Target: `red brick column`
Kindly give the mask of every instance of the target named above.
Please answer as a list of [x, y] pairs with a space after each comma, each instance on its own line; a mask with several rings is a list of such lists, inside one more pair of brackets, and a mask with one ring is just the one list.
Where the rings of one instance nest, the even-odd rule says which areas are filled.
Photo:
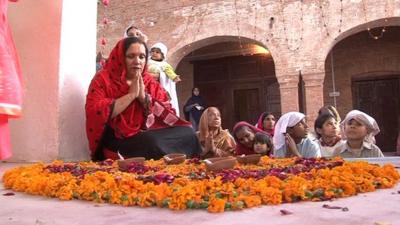
[[304, 82], [305, 96], [304, 102], [305, 106], [305, 114], [307, 115], [308, 121], [308, 125], [313, 128], [315, 119], [317, 118], [319, 109], [323, 106], [324, 103], [323, 98], [323, 87], [324, 77], [325, 73], [321, 72], [320, 73], [316, 73], [302, 74], [302, 78]]
[[281, 99], [281, 110], [282, 114], [292, 111], [299, 111], [298, 85], [299, 81], [299, 75], [298, 74], [294, 74], [290, 75], [276, 76], [279, 84]]

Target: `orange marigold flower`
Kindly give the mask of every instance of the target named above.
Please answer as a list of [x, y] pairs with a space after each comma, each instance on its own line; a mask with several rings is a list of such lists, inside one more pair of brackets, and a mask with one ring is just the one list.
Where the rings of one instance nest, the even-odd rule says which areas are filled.
[[215, 198], [216, 199], [212, 199], [209, 204], [208, 208], [207, 208], [209, 212], [215, 213], [224, 212], [225, 208], [225, 203], [227, 202], [223, 199], [219, 199]]

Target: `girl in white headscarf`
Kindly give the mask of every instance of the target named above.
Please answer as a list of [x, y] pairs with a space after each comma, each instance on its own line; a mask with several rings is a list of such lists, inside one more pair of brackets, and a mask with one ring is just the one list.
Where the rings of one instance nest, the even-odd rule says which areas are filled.
[[305, 115], [299, 112], [290, 112], [281, 116], [276, 124], [275, 129], [275, 133], [273, 138], [274, 148], [274, 157], [293, 157], [293, 156], [309, 158], [316, 157], [321, 157], [321, 152], [318, 144], [313, 141], [307, 137], [308, 130], [308, 126], [305, 120]]
[[340, 124], [342, 135], [342, 139], [347, 140], [344, 144], [334, 152], [334, 156], [340, 156], [346, 158], [358, 158], [381, 157], [385, 157], [379, 147], [374, 144], [375, 140], [374, 136], [378, 134], [380, 131], [379, 127], [375, 119], [365, 113], [358, 110], [352, 110], [347, 114], [345, 118]]
[[151, 50], [151, 57], [148, 63], [148, 71], [156, 80], [160, 82], [162, 87], [168, 92], [172, 106], [175, 110], [177, 115], [179, 116], [179, 108], [177, 96], [176, 91], [176, 83], [181, 81], [180, 76], [175, 73], [171, 65], [166, 62], [166, 58], [168, 49], [164, 44], [159, 42], [152, 46], [150, 52]]

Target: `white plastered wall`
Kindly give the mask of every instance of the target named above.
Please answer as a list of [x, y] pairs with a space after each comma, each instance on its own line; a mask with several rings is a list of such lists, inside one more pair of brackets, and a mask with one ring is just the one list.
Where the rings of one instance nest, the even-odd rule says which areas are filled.
[[95, 72], [96, 38], [97, 0], [81, 0], [26, 0], [15, 3], [10, 3], [8, 15], [11, 28], [21, 62], [24, 80], [24, 92], [23, 115], [21, 119], [11, 120], [11, 138], [14, 156], [7, 161], [50, 161], [55, 159], [74, 160], [83, 160], [88, 159], [88, 149], [85, 131], [85, 120], [84, 109], [85, 97], [89, 83]]

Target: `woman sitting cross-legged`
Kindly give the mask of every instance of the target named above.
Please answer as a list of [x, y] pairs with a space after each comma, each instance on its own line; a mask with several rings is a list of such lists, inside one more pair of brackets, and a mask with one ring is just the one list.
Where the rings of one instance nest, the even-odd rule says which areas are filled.
[[275, 133], [273, 138], [274, 148], [274, 157], [292, 157], [294, 156], [308, 158], [317, 157], [321, 157], [321, 153], [320, 148], [318, 144], [307, 137], [308, 130], [308, 126], [305, 120], [305, 115], [299, 112], [290, 112], [281, 116], [277, 123], [275, 127]]
[[219, 110], [215, 107], [208, 107], [203, 113], [200, 119], [199, 130], [197, 133], [199, 140], [203, 150], [201, 155], [205, 158], [214, 157], [223, 157], [227, 156], [234, 155], [235, 146], [236, 146], [234, 139], [230, 134], [228, 130], [223, 130], [221, 124], [221, 116]]
[[142, 156], [148, 159], [159, 159], [165, 154], [178, 152], [187, 154], [189, 157], [200, 154], [201, 149], [196, 136], [189, 122], [179, 119], [172, 108], [165, 91], [146, 71], [148, 52], [146, 44], [141, 40], [135, 37], [129, 37], [119, 41], [112, 51], [105, 65], [94, 77], [91, 82], [86, 99], [86, 127], [92, 159], [99, 160], [110, 158], [117, 159], [117, 152], [124, 157], [131, 157]]
[[385, 157], [379, 147], [374, 144], [375, 142], [374, 136], [380, 132], [379, 127], [375, 119], [365, 113], [358, 110], [352, 110], [347, 114], [345, 118], [342, 122], [340, 126], [342, 131], [342, 139], [347, 140], [343, 144], [334, 151], [333, 156], [340, 156], [344, 158], [358, 158], [381, 157]]
[[256, 133], [261, 133], [265, 135], [269, 135], [266, 132], [253, 126], [246, 122], [242, 121], [236, 124], [233, 129], [233, 136], [237, 144], [236, 147], [235, 151], [236, 155], [242, 155], [257, 154], [254, 150], [255, 138]]

